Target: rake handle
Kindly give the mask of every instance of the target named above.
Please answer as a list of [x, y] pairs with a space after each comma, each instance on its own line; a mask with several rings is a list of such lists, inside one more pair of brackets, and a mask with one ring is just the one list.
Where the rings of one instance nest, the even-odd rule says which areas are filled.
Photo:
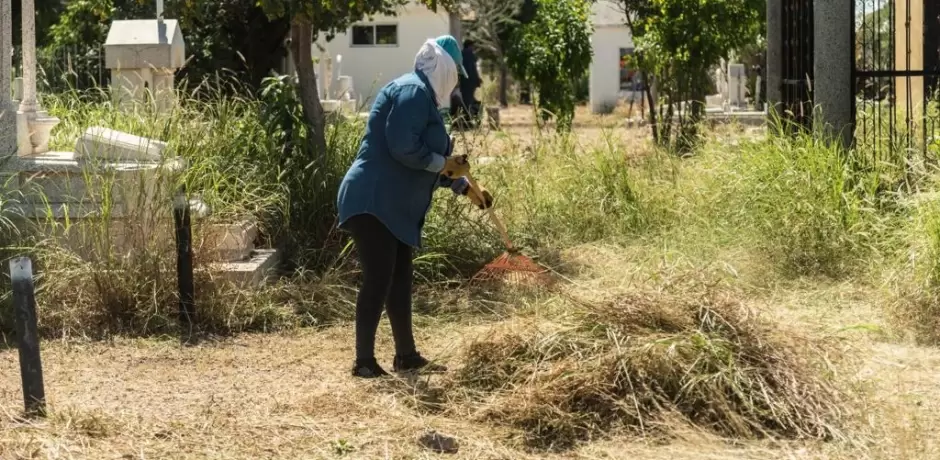
[[[514, 248], [509, 238], [508, 233], [503, 223], [493, 211], [493, 207], [491, 206], [486, 209], [487, 213], [495, 226], [496, 226], [500, 233], [503, 241], [508, 250], [512, 251]], [[480, 188], [475, 180], [469, 172], [467, 172], [466, 177], [473, 192], [477, 194], [481, 202], [485, 203], [485, 198]]]

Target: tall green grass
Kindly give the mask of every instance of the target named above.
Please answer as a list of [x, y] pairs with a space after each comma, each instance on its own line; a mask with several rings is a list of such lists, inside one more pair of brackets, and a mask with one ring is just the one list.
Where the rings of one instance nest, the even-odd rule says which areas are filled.
[[[162, 333], [175, 328], [176, 304], [175, 260], [170, 209], [174, 192], [184, 186], [191, 198], [200, 198], [211, 207], [212, 214], [194, 224], [194, 237], [198, 242], [208, 224], [253, 220], [261, 225], [260, 247], [280, 246], [287, 262], [297, 266], [324, 266], [316, 257], [326, 249], [338, 254], [340, 243], [328, 241], [334, 216], [335, 187], [355, 147], [343, 134], [356, 135], [357, 128], [338, 124], [332, 128], [330, 162], [314, 165], [305, 132], [297, 129], [299, 105], [289, 92], [286, 106], [280, 93], [292, 90], [290, 83], [273, 79], [259, 97], [227, 97], [218, 86], [204, 85], [178, 95], [180, 105], [168, 113], [157, 113], [153, 107], [142, 106], [132, 111], [117, 111], [104, 92], [71, 92], [44, 96], [44, 106], [63, 120], [54, 133], [53, 150], [71, 150], [80, 134], [90, 126], [102, 126], [168, 142], [170, 155], [185, 158], [188, 167], [178, 177], [163, 177], [156, 207], [125, 219], [119, 233], [109, 216], [114, 185], [91, 162], [84, 176], [89, 185], [88, 194], [104, 196], [102, 216], [86, 218], [79, 222], [58, 219], [18, 220], [19, 225], [35, 224], [34, 238], [17, 242], [35, 256], [43, 273], [40, 295], [44, 331], [56, 334]], [[283, 309], [262, 296], [247, 294], [214, 278], [208, 270], [213, 259], [196, 247], [199, 327], [219, 332], [280, 326]], [[65, 249], [64, 240], [78, 240], [81, 254]]]
[[841, 277], [852, 274], [862, 265], [878, 236], [880, 222], [876, 194], [879, 182], [878, 171], [861, 171], [853, 166], [856, 152], [845, 152], [805, 133], [794, 137], [771, 137], [763, 141], [743, 143], [735, 153], [725, 157], [726, 164], [715, 180], [721, 188], [720, 205], [715, 211], [740, 236], [746, 236], [746, 243], [766, 257], [787, 276], [817, 276]]

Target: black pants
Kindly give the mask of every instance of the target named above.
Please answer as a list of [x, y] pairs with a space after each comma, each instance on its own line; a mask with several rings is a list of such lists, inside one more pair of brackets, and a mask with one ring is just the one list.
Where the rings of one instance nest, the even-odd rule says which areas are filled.
[[362, 283], [357, 297], [356, 318], [356, 356], [359, 361], [374, 360], [375, 337], [384, 304], [391, 325], [396, 352], [400, 356], [411, 354], [416, 351], [412, 328], [412, 283], [413, 279], [412, 248], [398, 240], [375, 216], [363, 214], [350, 218], [345, 226], [352, 234], [362, 270]]

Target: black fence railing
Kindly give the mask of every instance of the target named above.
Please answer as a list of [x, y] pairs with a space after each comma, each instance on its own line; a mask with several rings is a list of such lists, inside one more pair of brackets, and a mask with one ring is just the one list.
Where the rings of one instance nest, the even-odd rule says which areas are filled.
[[814, 55], [813, 0], [782, 0], [782, 13], [783, 32], [782, 41], [782, 92], [783, 118], [789, 122], [790, 127], [811, 128], [813, 104], [812, 89]]
[[857, 146], [871, 152], [877, 162], [907, 163], [913, 157], [931, 161], [940, 146], [940, 114], [938, 110], [938, 83], [940, 75], [940, 3], [935, 0], [855, 0], [853, 4], [855, 59], [853, 75], [855, 110], [855, 141]]
[[[105, 64], [105, 55], [102, 47], [98, 46], [90, 47], [65, 47], [53, 49], [48, 48], [37, 50], [37, 89], [41, 92], [60, 92], [73, 89], [84, 90], [99, 88], [107, 88], [110, 84], [110, 73]], [[21, 62], [21, 50], [16, 48], [14, 60], [15, 64]], [[20, 74], [19, 68], [16, 75]]]

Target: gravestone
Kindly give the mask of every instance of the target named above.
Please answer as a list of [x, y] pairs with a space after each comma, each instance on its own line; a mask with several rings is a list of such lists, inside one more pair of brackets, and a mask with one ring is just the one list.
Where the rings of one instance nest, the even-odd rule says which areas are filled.
[[78, 155], [85, 157], [90, 157], [115, 161], [134, 161], [157, 162], [161, 160], [167, 148], [167, 143], [160, 141], [141, 137], [101, 127], [89, 127], [76, 142], [75, 150]]
[[744, 64], [738, 63], [729, 63], [728, 68], [728, 102], [731, 107], [740, 108], [745, 106], [746, 86], [747, 77]]
[[[33, 0], [23, 1], [23, 76], [13, 79], [12, 50], [11, 0], [0, 0], [0, 129], [9, 136], [0, 137], [0, 156], [6, 157], [0, 168], [0, 176], [7, 192], [21, 198], [4, 203], [3, 216], [24, 232], [38, 232], [83, 258], [93, 255], [96, 245], [87, 238], [107, 238], [108, 249], [126, 255], [141, 243], [140, 233], [146, 234], [144, 241], [172, 248], [174, 244], [173, 231], [154, 223], [169, 218], [175, 179], [187, 166], [167, 143], [101, 127], [90, 127], [77, 138], [73, 152], [48, 152], [48, 144], [52, 128], [59, 122], [40, 108], [36, 94], [34, 34]], [[128, 107], [144, 101], [146, 89], [153, 89], [157, 110], [167, 110], [173, 106], [173, 74], [185, 61], [185, 46], [176, 20], [115, 21], [110, 30], [106, 47], [106, 64], [112, 71], [113, 96], [118, 106]], [[277, 263], [276, 251], [255, 250], [256, 225], [243, 223], [211, 225], [207, 232], [211, 246], [204, 249], [222, 262], [214, 267], [222, 276], [241, 283], [256, 284], [262, 281]], [[190, 200], [195, 219], [200, 219], [199, 210], [207, 207], [197, 200]], [[11, 79], [16, 96], [11, 96]]]
[[716, 111], [721, 111], [723, 112], [728, 110], [728, 86], [727, 73], [724, 69], [724, 61], [723, 58], [721, 62], [715, 70], [715, 82], [717, 94], [709, 96], [706, 96], [706, 111], [710, 108]]

